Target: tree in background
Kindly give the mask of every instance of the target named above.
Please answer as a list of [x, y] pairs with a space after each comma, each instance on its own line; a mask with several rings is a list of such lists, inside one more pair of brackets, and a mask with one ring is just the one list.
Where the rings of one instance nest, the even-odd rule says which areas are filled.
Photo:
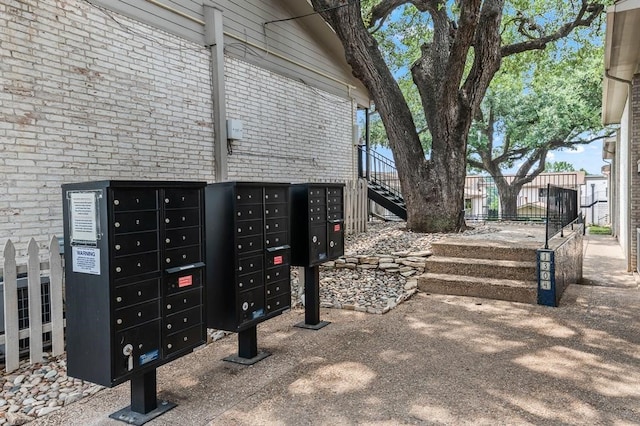
[[546, 162], [546, 166], [544, 171], [550, 173], [554, 173], [575, 172], [576, 170], [572, 164], [564, 161], [557, 162]]
[[[466, 172], [467, 143], [471, 125], [489, 86], [503, 59], [530, 51], [540, 50], [574, 32], [577, 28], [588, 27], [602, 15], [603, 1], [511, 0], [311, 0], [313, 7], [335, 31], [344, 46], [347, 60], [356, 76], [370, 92], [382, 120], [395, 161], [408, 214], [407, 224], [410, 229], [421, 232], [446, 232], [464, 229], [464, 184]], [[380, 46], [385, 44], [411, 59], [402, 66], [410, 68], [412, 84], [417, 88], [423, 116], [431, 138], [431, 147], [427, 156], [422, 146], [415, 120], [408, 103], [392, 70], [400, 70], [399, 64], [393, 62], [394, 57], [385, 57]], [[393, 39], [377, 40], [373, 33], [392, 15], [397, 30]]]
[[[546, 163], [548, 152], [560, 149], [571, 149], [607, 137], [600, 120], [601, 98], [601, 80], [603, 73], [603, 62], [602, 39], [598, 37], [572, 45], [556, 46], [540, 52], [526, 52], [530, 58], [525, 62], [511, 63], [508, 59], [494, 79], [476, 116], [473, 128], [477, 133], [477, 138], [472, 134], [469, 141], [469, 166], [486, 171], [492, 176], [499, 192], [502, 218], [513, 218], [517, 216], [517, 199], [522, 187], [545, 171], [574, 171], [573, 166], [565, 162], [559, 162], [551, 166]], [[504, 169], [516, 169], [507, 176]]]

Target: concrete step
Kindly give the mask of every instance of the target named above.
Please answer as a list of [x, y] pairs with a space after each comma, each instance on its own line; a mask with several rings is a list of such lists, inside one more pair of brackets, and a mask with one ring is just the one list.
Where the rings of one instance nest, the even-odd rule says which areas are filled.
[[475, 277], [458, 275], [427, 273], [420, 275], [417, 279], [419, 290], [427, 293], [431, 293], [477, 297], [533, 304], [537, 304], [537, 283], [534, 281], [525, 281]]
[[544, 245], [533, 241], [529, 243], [521, 242], [516, 245], [512, 244], [507, 244], [497, 241], [482, 241], [481, 246], [476, 240], [448, 239], [438, 242], [432, 242], [432, 249], [435, 256], [466, 258], [519, 261], [532, 262], [536, 262], [536, 250]]
[[535, 281], [537, 279], [536, 270], [536, 262], [474, 258], [446, 257], [437, 255], [426, 258], [425, 271], [436, 274], [445, 274], [469, 276], [476, 277], [526, 281], [531, 280]]

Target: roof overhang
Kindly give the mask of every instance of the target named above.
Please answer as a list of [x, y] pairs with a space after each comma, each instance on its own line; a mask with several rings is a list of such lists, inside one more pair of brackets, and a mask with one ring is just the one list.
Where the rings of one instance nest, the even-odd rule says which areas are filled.
[[640, 38], [637, 33], [640, 26], [640, 0], [622, 0], [607, 9], [605, 44], [605, 72], [608, 77], [603, 81], [603, 97], [602, 120], [604, 125], [619, 123], [621, 118], [628, 95], [628, 85], [621, 80], [629, 81], [640, 70]]
[[615, 159], [616, 141], [616, 137], [611, 137], [613, 138], [608, 138], [604, 140], [603, 144], [602, 153], [602, 159], [605, 160]]

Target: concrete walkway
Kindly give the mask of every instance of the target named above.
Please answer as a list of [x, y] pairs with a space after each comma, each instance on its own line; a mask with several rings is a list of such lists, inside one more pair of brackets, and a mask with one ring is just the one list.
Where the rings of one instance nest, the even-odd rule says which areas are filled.
[[627, 263], [624, 258], [622, 249], [614, 237], [607, 235], [592, 235], [586, 234], [584, 242], [583, 284], [613, 287], [632, 288], [637, 286], [637, 280], [633, 273], [627, 271]]
[[[177, 403], [177, 407], [148, 424], [153, 425], [384, 425], [413, 424], [444, 425], [640, 425], [640, 293], [632, 275], [626, 273], [619, 246], [611, 237], [589, 236], [585, 241], [586, 253], [584, 277], [590, 285], [570, 285], [557, 308], [455, 296], [419, 294], [382, 316], [351, 311], [323, 309], [320, 317], [333, 323], [317, 332], [292, 327], [304, 318], [303, 310], [295, 310], [258, 326], [258, 346], [273, 355], [251, 367], [238, 366], [220, 360], [237, 351], [237, 340], [232, 335], [158, 369], [158, 396]], [[106, 416], [130, 404], [129, 384], [100, 392], [31, 423], [35, 425], [122, 425]]]

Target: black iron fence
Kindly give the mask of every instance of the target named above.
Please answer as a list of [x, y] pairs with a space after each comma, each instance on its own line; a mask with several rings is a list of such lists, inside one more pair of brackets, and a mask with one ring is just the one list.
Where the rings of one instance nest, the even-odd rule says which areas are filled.
[[[465, 219], [470, 221], [477, 220], [483, 221], [492, 220], [545, 222], [547, 215], [547, 188], [549, 184], [555, 186], [577, 190], [580, 186], [577, 173], [553, 173], [539, 175], [529, 183], [525, 184], [515, 196], [509, 199], [505, 198], [501, 199], [496, 183], [491, 176], [467, 176], [465, 180]], [[510, 176], [504, 176], [509, 184], [514, 178]], [[505, 201], [511, 205], [505, 205]]]
[[564, 227], [579, 221], [579, 215], [578, 194], [576, 190], [559, 187], [547, 184], [547, 211], [545, 249], [548, 249], [548, 243], [551, 238], [559, 233], [563, 233]]

